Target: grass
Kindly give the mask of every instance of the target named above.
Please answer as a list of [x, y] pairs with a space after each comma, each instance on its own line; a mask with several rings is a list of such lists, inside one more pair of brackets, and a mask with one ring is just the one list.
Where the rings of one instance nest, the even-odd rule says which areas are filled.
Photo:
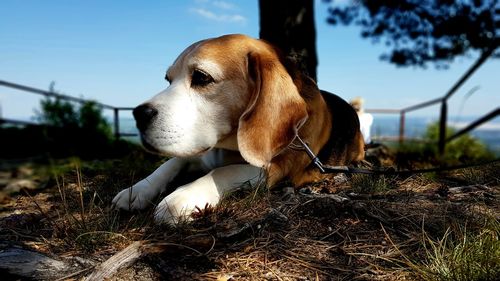
[[67, 184], [64, 176], [55, 176], [58, 193], [60, 202], [63, 206], [58, 213], [58, 217], [52, 223], [57, 226], [59, 234], [63, 239], [65, 243], [82, 251], [88, 253], [96, 252], [101, 247], [112, 244], [116, 242], [129, 242], [130, 240], [119, 232], [119, 228], [118, 213], [110, 211], [104, 206], [105, 202], [101, 198], [96, 191], [89, 190], [83, 181], [81, 171], [78, 163], [75, 167], [74, 176], [77, 182], [72, 184]]
[[[218, 206], [199, 210], [191, 222], [184, 222], [175, 227], [154, 225], [152, 218], [153, 209], [135, 213], [119, 212], [112, 209], [110, 203], [115, 194], [148, 174], [162, 161], [158, 158], [137, 154], [117, 160], [83, 161], [76, 159], [54, 163], [52, 168], [44, 168], [51, 176], [47, 189], [30, 195], [27, 201], [22, 194], [17, 200], [17, 209], [29, 209], [34, 203], [37, 207], [32, 211], [34, 224], [29, 224], [30, 214], [18, 220], [13, 215], [8, 219], [0, 219], [0, 239], [6, 241], [18, 241], [26, 245], [36, 245], [36, 250], [62, 256], [74, 255], [101, 261], [138, 240], [161, 241], [165, 247], [163, 251], [146, 258], [147, 263], [164, 279], [178, 280], [217, 279], [231, 276], [239, 280], [296, 280], [303, 277], [312, 280], [492, 280], [499, 274], [500, 259], [498, 218], [492, 217], [500, 211], [498, 200], [500, 184], [498, 164], [435, 175], [432, 179], [422, 176], [403, 178], [359, 175], [353, 177], [344, 187], [336, 188], [336, 193], [351, 200], [340, 205], [326, 196], [293, 194], [286, 200], [281, 189], [269, 190], [261, 187], [253, 189], [243, 188], [225, 198]], [[482, 183], [490, 188], [485, 197], [478, 193], [455, 202], [438, 192], [441, 188]], [[378, 195], [348, 197], [351, 192]]]
[[426, 261], [420, 266], [419, 275], [423, 280], [458, 281], [492, 281], [497, 279], [500, 274], [500, 243], [499, 239], [500, 229], [500, 224], [495, 220], [477, 233], [469, 230], [465, 227], [458, 226], [455, 230], [448, 229], [440, 240], [433, 239], [424, 233], [423, 244], [426, 251]]
[[418, 245], [421, 249], [416, 259], [407, 254], [402, 253], [399, 247], [391, 241], [393, 246], [399, 254], [399, 257], [389, 259], [382, 257], [382, 259], [412, 272], [419, 279], [429, 281], [492, 281], [497, 280], [500, 275], [500, 243], [499, 239], [500, 231], [500, 224], [497, 219], [490, 217], [481, 228], [473, 230], [461, 225], [457, 225], [447, 228], [445, 232], [441, 237], [433, 238], [431, 233], [424, 230], [422, 232], [422, 237]]
[[360, 193], [378, 193], [387, 191], [391, 190], [395, 188], [395, 179], [381, 175], [373, 175], [355, 174], [351, 179], [351, 187], [353, 191]]
[[[152, 210], [125, 216], [125, 221], [123, 214], [111, 208], [110, 203], [112, 197], [117, 191], [130, 185], [134, 181], [136, 176], [140, 177], [146, 174], [145, 168], [154, 166], [157, 159], [147, 161], [141, 154], [134, 153], [118, 165], [115, 160], [91, 161], [82, 161], [77, 158], [70, 158], [66, 160], [51, 163], [41, 169], [41, 174], [51, 174], [53, 189], [57, 191], [52, 203], [56, 204], [56, 214], [49, 214], [40, 208], [40, 212], [54, 229], [53, 235], [59, 243], [53, 248], [56, 252], [74, 249], [89, 254], [98, 252], [106, 248], [119, 248], [144, 235], [144, 229], [150, 227], [153, 223], [145, 217], [151, 217]], [[137, 162], [131, 160], [138, 155], [138, 159], [143, 161], [144, 167]], [[111, 176], [103, 175], [109, 171]], [[33, 203], [38, 204], [34, 198]]]

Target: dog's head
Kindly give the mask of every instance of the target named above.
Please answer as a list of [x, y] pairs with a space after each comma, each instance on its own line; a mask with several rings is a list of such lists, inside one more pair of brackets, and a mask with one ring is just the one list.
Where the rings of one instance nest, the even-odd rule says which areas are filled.
[[229, 35], [198, 42], [185, 49], [166, 73], [166, 78], [170, 83], [169, 87], [135, 109], [134, 114], [145, 147], [158, 153], [175, 156], [193, 156], [204, 152], [214, 147], [223, 147], [238, 150], [249, 163], [256, 166], [263, 166], [267, 164], [293, 141], [297, 131], [308, 117], [306, 105], [276, 50], [267, 43], [241, 35]]

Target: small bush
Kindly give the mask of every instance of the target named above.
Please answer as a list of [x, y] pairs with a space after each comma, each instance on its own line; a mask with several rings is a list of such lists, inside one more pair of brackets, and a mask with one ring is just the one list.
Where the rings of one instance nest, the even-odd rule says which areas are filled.
[[[41, 111], [35, 110], [36, 120], [43, 124], [54, 127], [75, 128], [79, 126], [79, 116], [73, 104], [67, 101], [57, 98], [46, 97], [45, 99], [41, 100], [40, 105]], [[49, 92], [53, 93], [57, 93], [54, 86], [56, 83], [52, 82], [49, 87]]]
[[[398, 152], [396, 156], [396, 161], [398, 165], [407, 168], [414, 168], [413, 166], [423, 163], [434, 165], [441, 163], [452, 164], [477, 162], [491, 160], [495, 158], [494, 153], [489, 150], [486, 145], [469, 134], [465, 134], [455, 139], [450, 142], [446, 143], [444, 156], [439, 154], [437, 145], [439, 137], [439, 125], [437, 122], [429, 125], [423, 137], [423, 142], [408, 142], [398, 147]], [[453, 135], [455, 133], [454, 128], [446, 127], [446, 137]]]
[[[102, 114], [102, 108], [94, 101], [89, 101], [79, 105], [62, 99], [58, 97], [47, 97], [40, 102], [41, 111], [35, 111], [36, 116], [35, 118], [41, 123], [51, 127], [63, 128], [67, 129], [80, 131], [89, 139], [100, 138], [107, 141], [112, 141], [112, 131], [109, 124]], [[54, 83], [50, 83], [49, 92], [58, 93], [54, 88]]]
[[[111, 127], [103, 115], [101, 107], [94, 101], [89, 101], [82, 104], [67, 101], [57, 97], [47, 97], [40, 102], [40, 109], [35, 111], [35, 119], [44, 125], [36, 126], [27, 126], [23, 128], [11, 127], [0, 128], [0, 136], [6, 144], [0, 150], [4, 157], [26, 157], [41, 154], [49, 154], [48, 156], [58, 158], [72, 156], [76, 156], [86, 159], [116, 157], [129, 152], [136, 146], [123, 140], [116, 140], [113, 135]], [[50, 91], [55, 93], [54, 84], [50, 84]]]
[[114, 141], [111, 128], [102, 114], [102, 110], [93, 100], [82, 104], [76, 104], [62, 100], [59, 98], [48, 97], [41, 101], [41, 109], [37, 114], [37, 119], [43, 124], [47, 126], [44, 132], [46, 140], [49, 140], [49, 151], [56, 157], [62, 156], [75, 155], [87, 158], [91, 158], [105, 154], [112, 148]]
[[79, 109], [79, 126], [85, 133], [89, 134], [93, 134], [101, 136], [107, 139], [108, 141], [112, 139], [112, 130], [109, 124], [103, 116], [102, 113], [102, 109], [94, 101], [90, 101], [83, 104]]
[[[480, 141], [469, 134], [465, 134], [447, 143], [445, 147], [445, 151], [444, 160], [454, 162], [462, 162], [486, 160], [490, 160], [494, 158], [494, 154], [490, 151], [488, 149], [485, 144]], [[437, 143], [439, 136], [439, 125], [437, 122], [429, 125], [424, 136], [426, 139], [434, 143]], [[452, 136], [455, 132], [454, 129], [447, 127], [446, 130], [446, 137]], [[437, 154], [437, 146], [433, 146], [434, 153]]]

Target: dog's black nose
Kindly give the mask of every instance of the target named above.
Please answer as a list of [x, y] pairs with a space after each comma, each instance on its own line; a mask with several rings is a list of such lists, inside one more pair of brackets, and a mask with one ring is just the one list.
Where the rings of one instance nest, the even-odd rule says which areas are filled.
[[150, 105], [148, 104], [144, 104], [137, 107], [133, 110], [133, 115], [136, 121], [136, 125], [138, 129], [142, 132], [144, 132], [147, 128], [152, 119], [157, 115], [158, 111]]

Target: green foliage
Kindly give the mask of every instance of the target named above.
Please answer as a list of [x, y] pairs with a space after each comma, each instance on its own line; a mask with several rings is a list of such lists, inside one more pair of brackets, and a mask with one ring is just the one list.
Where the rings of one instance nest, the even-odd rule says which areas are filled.
[[84, 103], [79, 110], [79, 124], [80, 128], [88, 133], [95, 133], [103, 136], [109, 139], [113, 138], [112, 137], [112, 131], [110, 126], [102, 114], [102, 109], [93, 101]]
[[[131, 145], [123, 141], [114, 139], [111, 127], [103, 115], [102, 108], [94, 101], [89, 101], [81, 104], [79, 103], [67, 101], [59, 97], [47, 97], [40, 102], [40, 110], [35, 111], [36, 119], [42, 124], [46, 125], [41, 133], [35, 131], [31, 139], [35, 139], [39, 142], [40, 150], [47, 152], [55, 157], [78, 156], [84, 158], [98, 158], [114, 156], [125, 152], [131, 150]], [[57, 93], [52, 82], [49, 89], [50, 92]], [[24, 150], [25, 145], [19, 145], [20, 150]], [[12, 143], [17, 143], [14, 139]]]
[[[462, 162], [486, 160], [490, 160], [494, 158], [493, 152], [489, 151], [485, 144], [479, 140], [468, 134], [465, 134], [457, 138], [446, 144], [445, 159], [443, 160], [454, 162]], [[424, 138], [433, 143], [437, 143], [439, 136], [439, 125], [437, 122], [429, 125], [424, 136]], [[446, 138], [454, 134], [455, 130], [447, 126], [446, 131]], [[431, 148], [436, 155], [437, 153], [437, 148], [434, 144]]]
[[[440, 163], [455, 164], [476, 162], [492, 160], [495, 158], [494, 153], [489, 150], [486, 145], [469, 134], [465, 134], [451, 141], [446, 143], [444, 156], [439, 154], [437, 143], [439, 138], [439, 124], [437, 122], [429, 125], [426, 130], [423, 136], [423, 142], [407, 142], [399, 146], [396, 157], [396, 162], [400, 167], [407, 168], [417, 168], [422, 166], [418, 164], [427, 164], [436, 165]], [[454, 128], [446, 127], [446, 136], [452, 136], [455, 132]]]
[[41, 110], [40, 112], [37, 112], [37, 120], [42, 123], [50, 126], [61, 127], [78, 127], [78, 115], [74, 107], [71, 103], [64, 101], [58, 98], [53, 99], [51, 98], [46, 98], [40, 102]]
[[[102, 114], [102, 108], [94, 101], [88, 101], [78, 106], [74, 103], [62, 99], [58, 97], [47, 97], [40, 102], [41, 111], [36, 111], [36, 119], [42, 123], [54, 127], [60, 127], [68, 129], [78, 129], [92, 136], [98, 136], [106, 138], [110, 140], [112, 136], [112, 131], [110, 126]], [[49, 87], [49, 91], [53, 93], [57, 93], [54, 87], [54, 83], [53, 81]]]
[[[114, 138], [111, 127], [103, 115], [102, 108], [94, 101], [89, 101], [82, 104], [65, 100], [59, 97], [48, 97], [40, 101], [40, 110], [35, 110], [36, 118], [42, 125], [31, 125], [23, 127], [0, 127], [0, 138], [3, 144], [0, 148], [0, 156], [8, 158], [18, 158], [38, 156], [43, 155], [45, 159], [76, 156], [84, 159], [117, 157], [129, 153], [137, 148], [135, 144], [122, 140], [118, 140]], [[52, 82], [50, 86], [50, 92], [57, 93]]]

